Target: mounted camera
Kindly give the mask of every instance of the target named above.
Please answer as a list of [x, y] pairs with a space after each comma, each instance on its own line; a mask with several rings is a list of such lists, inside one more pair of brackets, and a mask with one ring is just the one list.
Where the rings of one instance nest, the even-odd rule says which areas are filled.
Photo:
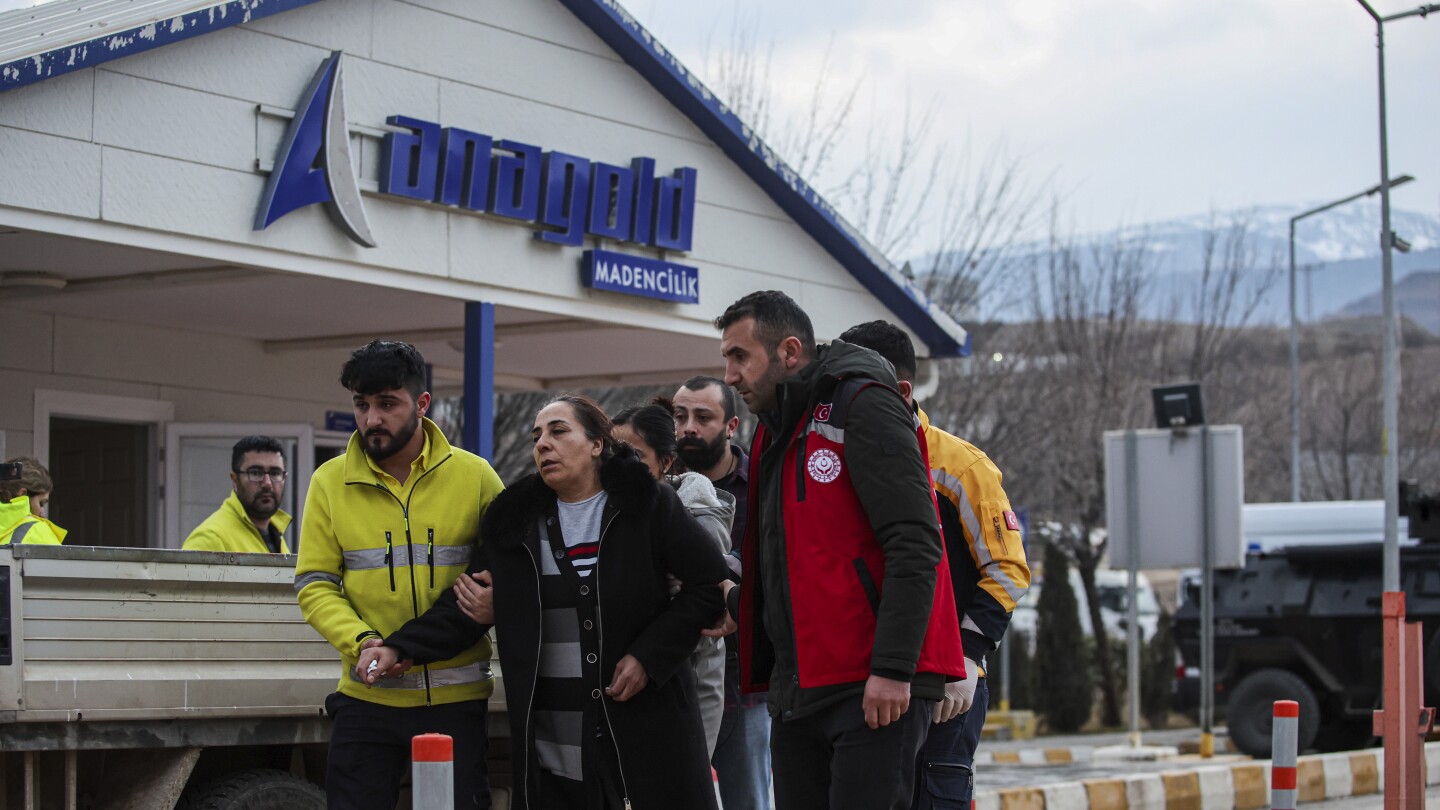
[[22, 475], [22, 462], [7, 462], [5, 463], [0, 463], [0, 481], [6, 481], [19, 480]]

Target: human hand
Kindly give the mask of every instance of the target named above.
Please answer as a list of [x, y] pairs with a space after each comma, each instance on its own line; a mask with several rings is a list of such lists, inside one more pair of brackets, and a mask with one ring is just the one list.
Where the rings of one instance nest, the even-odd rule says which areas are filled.
[[626, 654], [617, 664], [611, 684], [604, 689], [609, 697], [618, 702], [626, 701], [644, 689], [648, 682], [648, 677], [642, 664], [632, 655]]
[[738, 624], [729, 612], [729, 594], [736, 585], [733, 581], [725, 580], [720, 585], [722, 592], [722, 600], [726, 606], [722, 616], [713, 627], [701, 630], [703, 636], [714, 638], [721, 638], [735, 632], [738, 628]]
[[383, 677], [395, 677], [403, 674], [414, 664], [410, 659], [401, 660], [397, 651], [394, 647], [383, 646], [383, 640], [372, 638], [363, 643], [361, 652], [355, 670], [356, 677], [368, 687]]
[[866, 682], [862, 704], [867, 725], [873, 730], [897, 721], [908, 710], [910, 701], [910, 683], [872, 674]]
[[457, 579], [454, 588], [461, 611], [474, 622], [483, 625], [494, 625], [492, 580], [489, 571], [485, 570], [474, 574], [463, 575]]
[[980, 668], [977, 662], [966, 657], [965, 666], [967, 675], [965, 679], [945, 684], [944, 699], [937, 702], [932, 715], [932, 723], [944, 723], [969, 711], [972, 705]]

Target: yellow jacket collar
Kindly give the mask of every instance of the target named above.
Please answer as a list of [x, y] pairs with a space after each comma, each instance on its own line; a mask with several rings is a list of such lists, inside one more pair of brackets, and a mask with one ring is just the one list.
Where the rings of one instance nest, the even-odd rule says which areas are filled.
[[54, 533], [59, 540], [63, 542], [68, 532], [44, 517], [33, 515], [30, 511], [29, 496], [21, 495], [8, 501], [0, 502], [0, 535], [24, 522], [36, 522], [46, 524]]
[[[258, 529], [250, 519], [248, 514], [238, 499], [238, 494], [232, 490], [231, 494], [223, 503], [221, 508], [231, 513], [259, 534]], [[271, 517], [271, 523], [281, 535], [284, 535], [292, 520], [292, 516], [282, 509], [278, 509]]]

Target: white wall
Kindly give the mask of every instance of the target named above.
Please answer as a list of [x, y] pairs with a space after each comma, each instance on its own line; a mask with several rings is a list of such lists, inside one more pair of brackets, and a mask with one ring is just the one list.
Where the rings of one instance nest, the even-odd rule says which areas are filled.
[[349, 398], [337, 381], [344, 352], [291, 352], [267, 355], [257, 341], [153, 327], [50, 315], [12, 307], [0, 307], [0, 323], [5, 324], [4, 340], [0, 340], [0, 429], [5, 432], [9, 457], [33, 452], [34, 393], [37, 388], [172, 402], [177, 422], [300, 422], [323, 428], [325, 410], [349, 410]]
[[[686, 119], [555, 0], [418, 0], [329, 0], [0, 95], [0, 225], [14, 209], [52, 214], [57, 231], [77, 219], [112, 225], [105, 238], [130, 241], [136, 233], [174, 235], [176, 252], [209, 255], [217, 260], [335, 275], [349, 268], [383, 270], [381, 283], [455, 295], [455, 281], [475, 288], [467, 297], [562, 313], [584, 301], [587, 317], [633, 324], [639, 306], [657, 328], [701, 334], [728, 303], [753, 289], [776, 288], [789, 292], [812, 312], [820, 338], [831, 337], [856, 322], [891, 316]], [[365, 206], [380, 247], [368, 250], [346, 240], [317, 206], [290, 214], [258, 234], [250, 228], [265, 179], [255, 162], [272, 162], [284, 123], [257, 113], [257, 104], [292, 109], [320, 62], [333, 48], [346, 50], [347, 108], [352, 126], [381, 127], [387, 114], [404, 114], [623, 165], [633, 156], [654, 156], [659, 173], [689, 165], [699, 170], [694, 250], [678, 259], [703, 269], [700, 306], [629, 300], [581, 288], [576, 270], [581, 249], [538, 244], [526, 224], [368, 195]], [[361, 177], [375, 177], [379, 158], [374, 140], [360, 139]], [[232, 248], [262, 248], [237, 260]], [[656, 254], [624, 243], [611, 249]]]

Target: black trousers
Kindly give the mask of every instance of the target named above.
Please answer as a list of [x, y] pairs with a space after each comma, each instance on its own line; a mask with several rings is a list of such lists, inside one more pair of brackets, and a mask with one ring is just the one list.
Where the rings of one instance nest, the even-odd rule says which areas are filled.
[[773, 720], [771, 728], [771, 746], [774, 789], [777, 810], [909, 810], [913, 793], [916, 756], [926, 737], [935, 701], [912, 698], [908, 711], [897, 722], [872, 730], [865, 723], [861, 695], [856, 695], [809, 716], [789, 721]]
[[912, 810], [969, 810], [973, 794], [973, 762], [983, 729], [988, 707], [988, 689], [986, 677], [977, 678], [974, 701], [968, 712], [945, 723], [931, 726], [927, 738], [917, 759], [916, 774], [916, 792]]
[[424, 707], [397, 708], [359, 700], [336, 692], [327, 697], [325, 709], [333, 721], [326, 778], [326, 790], [329, 810], [393, 810], [397, 802], [402, 778], [410, 764], [411, 738], [422, 733], [439, 733], [451, 736], [454, 742], [454, 792], [457, 808], [489, 810], [490, 792], [485, 760], [487, 745], [487, 700], [478, 700]]

